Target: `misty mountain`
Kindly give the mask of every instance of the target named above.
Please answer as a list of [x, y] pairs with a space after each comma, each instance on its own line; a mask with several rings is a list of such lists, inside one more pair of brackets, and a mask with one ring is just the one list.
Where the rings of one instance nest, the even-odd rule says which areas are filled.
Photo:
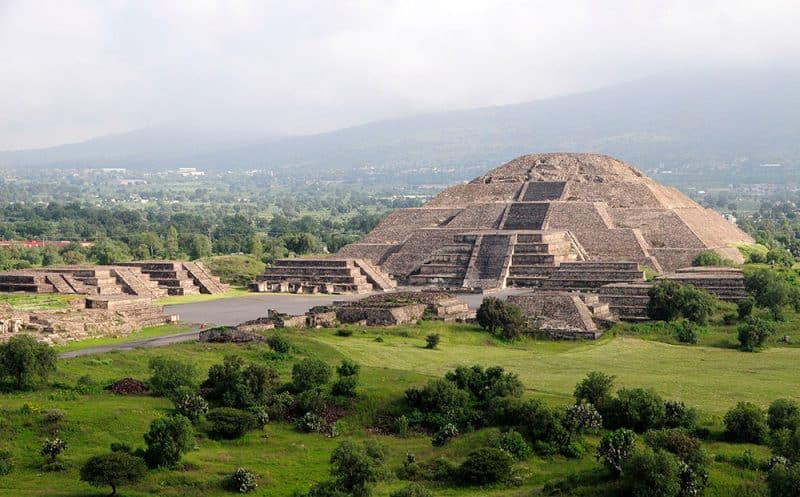
[[729, 162], [760, 164], [766, 162], [800, 164], [800, 69], [775, 69], [767, 70], [699, 72], [665, 75], [584, 93], [512, 105], [439, 113], [375, 122], [323, 134], [285, 138], [239, 139], [217, 135], [164, 135], [152, 130], [98, 138], [87, 142], [39, 150], [0, 152], [0, 165], [128, 167], [159, 168], [193, 165], [214, 169], [247, 168], [285, 168], [308, 172], [336, 169], [351, 169], [368, 165], [378, 168], [493, 166], [525, 153], [559, 151], [599, 152], [615, 156], [647, 169], [690, 164], [702, 165]]

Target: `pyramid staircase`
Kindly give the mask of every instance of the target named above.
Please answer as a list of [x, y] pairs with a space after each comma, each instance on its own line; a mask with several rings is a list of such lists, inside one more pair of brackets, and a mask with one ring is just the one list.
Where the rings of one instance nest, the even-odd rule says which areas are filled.
[[413, 285], [433, 285], [446, 288], [462, 287], [476, 242], [480, 236], [476, 234], [459, 234], [454, 237], [454, 241], [435, 252], [425, 263], [421, 265], [417, 273], [409, 276], [409, 283]]
[[211, 274], [203, 264], [194, 261], [192, 262], [182, 262], [183, 268], [193, 280], [196, 286], [200, 288], [201, 293], [214, 294], [226, 293], [230, 288], [230, 286], [222, 283], [219, 279]]
[[552, 273], [548, 279], [542, 281], [541, 287], [545, 289], [577, 291], [593, 291], [607, 284], [623, 282], [645, 282], [645, 274], [637, 262], [575, 261], [577, 262], [564, 262]]
[[574, 249], [569, 236], [566, 232], [556, 232], [518, 233], [513, 247], [511, 260], [506, 281], [506, 286], [524, 287], [538, 287], [555, 272], [562, 263], [579, 260], [579, 255]]
[[137, 268], [147, 277], [151, 280], [157, 283], [159, 287], [166, 291], [168, 295], [173, 296], [190, 295], [201, 294], [201, 289], [194, 282], [180, 262], [168, 261], [144, 261], [140, 262], [134, 262], [118, 263], [119, 266]]
[[301, 293], [369, 293], [377, 290], [381, 291], [396, 288], [396, 283], [388, 275], [363, 259], [340, 259], [336, 258], [314, 259], [277, 259], [250, 287], [258, 291]]

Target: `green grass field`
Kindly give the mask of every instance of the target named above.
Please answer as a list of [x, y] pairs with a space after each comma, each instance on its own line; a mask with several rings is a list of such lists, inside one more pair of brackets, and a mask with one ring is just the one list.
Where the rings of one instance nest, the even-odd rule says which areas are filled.
[[[196, 364], [201, 378], [212, 364], [220, 363], [225, 354], [238, 353], [250, 360], [270, 363], [288, 380], [294, 359], [314, 355], [334, 364], [347, 356], [362, 364], [360, 396], [344, 420], [342, 436], [332, 439], [316, 434], [300, 434], [287, 424], [274, 423], [239, 440], [222, 442], [198, 436], [197, 449], [185, 456], [186, 468], [179, 471], [151, 471], [143, 483], [120, 491], [123, 496], [227, 495], [220, 481], [238, 466], [246, 466], [259, 476], [260, 488], [252, 495], [284, 497], [326, 478], [330, 453], [342, 438], [365, 438], [378, 406], [402, 395], [404, 390], [461, 364], [500, 365], [519, 374], [530, 396], [540, 397], [555, 405], [569, 404], [574, 384], [591, 369], [617, 374], [617, 386], [651, 386], [666, 398], [679, 399], [702, 410], [703, 424], [717, 432], [721, 429], [721, 415], [739, 400], [750, 400], [764, 406], [777, 397], [800, 398], [800, 384], [794, 380], [800, 348], [775, 346], [755, 355], [721, 347], [676, 345], [637, 337], [608, 334], [597, 342], [557, 342], [529, 339], [514, 343], [499, 342], [473, 326], [425, 322], [420, 325], [385, 328], [355, 329], [352, 337], [337, 336], [333, 330], [308, 330], [287, 332], [298, 350], [289, 358], [275, 359], [264, 345], [179, 344], [157, 349], [144, 349], [63, 360], [53, 381], [70, 386], [84, 373], [105, 384], [126, 376], [147, 379], [147, 361], [154, 356], [169, 356]], [[16, 471], [0, 479], [0, 495], [63, 496], [107, 495], [108, 489], [94, 489], [78, 481], [79, 464], [91, 455], [106, 450], [113, 441], [143, 446], [142, 436], [153, 419], [171, 412], [170, 401], [149, 396], [121, 397], [106, 392], [80, 396], [69, 390], [50, 387], [35, 392], [0, 394], [0, 446], [14, 453]], [[432, 487], [436, 496], [537, 496], [545, 483], [570, 475], [596, 471], [600, 467], [591, 454], [597, 438], [589, 438], [587, 454], [581, 460], [533, 457], [517, 466], [524, 477], [521, 487]], [[442, 448], [433, 448], [428, 437], [377, 436], [389, 449], [389, 468], [397, 469], [409, 450], [423, 461], [443, 454], [457, 462], [486, 439], [487, 429], [464, 435]], [[48, 434], [39, 420], [39, 413], [52, 408], [64, 409], [68, 416], [60, 434], [70, 445], [63, 457], [67, 471], [55, 473], [41, 472], [38, 446]], [[714, 461], [711, 465], [711, 484], [706, 496], [732, 495], [742, 480], [754, 478], [756, 474]], [[706, 444], [706, 449], [712, 454], [740, 455], [747, 446], [715, 442]], [[405, 483], [393, 478], [376, 486], [375, 496], [384, 497]], [[424, 349], [424, 335], [435, 332], [443, 336], [438, 350]], [[751, 447], [758, 457], [769, 457], [766, 447]], [[32, 414], [20, 414], [21, 407], [27, 404]], [[150, 329], [142, 335], [165, 331]]]
[[18, 293], [4, 293], [0, 295], [0, 304], [7, 304], [18, 310], [31, 311], [64, 308], [68, 306], [71, 301], [82, 298], [82, 296], [76, 295], [48, 294]]
[[189, 331], [191, 327], [187, 325], [179, 324], [165, 324], [155, 326], [147, 327], [137, 332], [132, 333], [123, 337], [103, 337], [91, 338], [78, 341], [69, 342], [65, 344], [53, 347], [59, 352], [65, 352], [79, 350], [101, 346], [120, 344], [135, 341]]

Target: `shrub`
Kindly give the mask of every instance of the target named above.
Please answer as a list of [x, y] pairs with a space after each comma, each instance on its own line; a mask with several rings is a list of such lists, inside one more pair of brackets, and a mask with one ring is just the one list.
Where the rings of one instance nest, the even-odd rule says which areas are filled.
[[297, 430], [306, 433], [312, 433], [316, 432], [318, 433], [324, 431], [325, 425], [325, 420], [319, 415], [312, 412], [308, 412], [304, 415], [296, 420], [295, 426]]
[[695, 470], [703, 472], [707, 462], [707, 457], [702, 449], [700, 440], [690, 434], [687, 430], [680, 428], [666, 429], [649, 431], [645, 436], [646, 443], [656, 450], [664, 450], [671, 453]]
[[598, 429], [602, 426], [602, 417], [595, 407], [591, 404], [587, 403], [581, 403], [572, 405], [567, 407], [564, 416], [564, 426], [571, 432], [577, 434], [581, 434]]
[[466, 391], [459, 389], [455, 383], [442, 379], [435, 379], [428, 382], [424, 387], [408, 389], [405, 393], [407, 403], [412, 410], [408, 416], [424, 427], [437, 430], [449, 422], [459, 426], [466, 426], [474, 416], [474, 412], [470, 404], [470, 394]]
[[748, 296], [748, 297], [737, 302], [737, 314], [739, 319], [742, 320], [748, 317], [752, 314], [753, 309], [755, 305], [755, 301], [752, 297]]
[[147, 446], [144, 455], [148, 466], [155, 468], [159, 467], [170, 468], [176, 467], [182, 455], [192, 448], [194, 441], [194, 434], [191, 423], [188, 419], [180, 414], [156, 419], [151, 422], [150, 429], [143, 437]]
[[609, 408], [608, 418], [612, 426], [628, 428], [638, 432], [643, 432], [661, 426], [664, 420], [665, 412], [665, 404], [662, 398], [652, 389], [635, 388], [633, 389], [620, 389], [617, 394], [617, 398], [612, 401]]
[[754, 271], [745, 273], [744, 278], [745, 286], [759, 306], [771, 309], [775, 317], [780, 317], [782, 307], [788, 303], [791, 287], [781, 274], [768, 269], [759, 269]]
[[417, 483], [413, 483], [401, 489], [395, 491], [390, 494], [390, 497], [433, 497], [433, 493]]
[[322, 360], [314, 358], [308, 358], [294, 364], [292, 371], [292, 383], [293, 389], [297, 392], [302, 392], [315, 387], [323, 386], [329, 381], [331, 374], [331, 368]]
[[194, 365], [172, 359], [161, 357], [155, 357], [150, 359], [149, 364], [149, 368], [153, 371], [149, 381], [150, 388], [154, 394], [170, 398], [176, 398], [187, 391], [195, 390], [197, 386], [196, 377], [196, 370]]
[[337, 336], [345, 337], [349, 337], [353, 335], [353, 331], [352, 329], [344, 328], [340, 328], [335, 331]]
[[611, 392], [614, 382], [615, 376], [596, 371], [592, 371], [575, 386], [574, 395], [577, 403], [585, 402], [591, 404], [602, 411], [603, 406], [605, 406], [611, 398]]
[[360, 365], [349, 359], [344, 359], [340, 365], [336, 368], [336, 372], [339, 377], [350, 377], [357, 376], [360, 371]]
[[454, 383], [460, 390], [465, 390], [475, 399], [479, 401], [486, 401], [496, 397], [517, 397], [521, 395], [523, 390], [523, 385], [515, 373], [507, 372], [501, 367], [495, 366], [484, 369], [479, 365], [474, 365], [470, 367], [461, 366], [445, 374], [445, 379]]
[[434, 447], [440, 447], [444, 445], [449, 441], [459, 435], [459, 431], [457, 427], [452, 423], [446, 423], [432, 436], [431, 442]]
[[344, 441], [333, 451], [330, 462], [332, 466], [331, 473], [334, 478], [334, 487], [338, 490], [354, 497], [368, 497], [371, 492], [371, 485], [383, 477], [385, 454], [383, 447], [371, 441], [359, 445], [351, 441]]
[[292, 344], [287, 338], [279, 334], [275, 334], [267, 338], [267, 343], [271, 350], [277, 353], [285, 354], [290, 352], [292, 348]]
[[41, 455], [45, 457], [47, 463], [51, 463], [55, 462], [59, 455], [65, 451], [68, 446], [66, 442], [58, 437], [53, 439], [46, 439], [42, 444], [40, 450]]
[[664, 451], [654, 451], [650, 449], [642, 449], [634, 452], [624, 465], [622, 475], [622, 486], [626, 489], [628, 494], [634, 497], [675, 497], [680, 493], [681, 489], [679, 477], [680, 471], [679, 463], [674, 456]]
[[685, 285], [673, 280], [662, 280], [655, 284], [648, 292], [650, 299], [647, 306], [648, 316], [653, 320], [671, 321], [682, 317], [699, 324], [705, 324], [713, 313], [716, 301], [712, 295], [691, 285]]
[[636, 444], [636, 435], [633, 431], [625, 429], [620, 429], [607, 433], [603, 436], [596, 450], [596, 458], [601, 461], [606, 467], [611, 472], [618, 475], [623, 472], [623, 465], [632, 454]]
[[786, 267], [790, 267], [796, 262], [794, 256], [787, 250], [783, 248], [774, 247], [769, 250], [766, 255], [766, 262], [777, 266]]
[[0, 450], [0, 476], [10, 474], [13, 470], [13, 461], [12, 456], [10, 452], [4, 450]]
[[394, 419], [394, 432], [399, 436], [404, 438], [408, 436], [410, 426], [409, 425], [409, 420], [404, 414]]
[[800, 432], [796, 430], [791, 430], [784, 428], [773, 431], [770, 437], [770, 446], [774, 455], [784, 458], [794, 463], [800, 460]]
[[776, 330], [773, 324], [760, 318], [750, 317], [738, 328], [738, 337], [740, 344], [740, 349], [744, 351], [751, 352], [757, 351]]
[[245, 468], [239, 467], [228, 477], [225, 485], [229, 490], [240, 493], [248, 493], [254, 490], [258, 487], [255, 476], [252, 472]]
[[102, 390], [100, 386], [90, 375], [82, 375], [76, 382], [75, 390], [81, 394], [85, 395], [98, 393]]
[[458, 470], [459, 479], [464, 483], [481, 485], [491, 483], [507, 480], [510, 476], [513, 463], [513, 458], [508, 452], [494, 447], [484, 447], [471, 452], [460, 466]]
[[493, 297], [487, 297], [483, 301], [476, 313], [476, 320], [479, 325], [493, 335], [500, 331], [502, 336], [507, 339], [513, 339], [517, 338], [526, 331], [528, 325], [527, 319], [519, 306], [501, 300]]
[[117, 488], [123, 485], [132, 484], [144, 479], [147, 469], [143, 460], [124, 452], [111, 452], [106, 454], [91, 456], [80, 469], [80, 480], [97, 487], [112, 486], [112, 495], [116, 495]]
[[691, 321], [687, 320], [683, 320], [677, 325], [676, 330], [676, 337], [679, 342], [683, 343], [696, 344], [698, 340], [697, 325]]
[[255, 429], [258, 425], [258, 421], [252, 413], [237, 409], [226, 407], [212, 409], [207, 415], [207, 419], [211, 425], [209, 430], [211, 435], [218, 438], [229, 439], [233, 439], [240, 438], [249, 431]]
[[771, 469], [767, 477], [767, 482], [770, 494], [770, 497], [800, 497], [800, 465], [796, 464], [790, 465], [777, 464]]
[[208, 403], [204, 398], [197, 394], [184, 394], [183, 396], [173, 401], [175, 409], [177, 413], [184, 416], [194, 423], [196, 423], [202, 415], [208, 412]]
[[426, 336], [426, 344], [425, 348], [430, 349], [436, 349], [440, 341], [440, 335], [438, 334], [430, 334]]
[[682, 428], [693, 429], [697, 423], [697, 410], [686, 406], [682, 401], [673, 401], [669, 400], [664, 402], [664, 411], [663, 426], [670, 428]]
[[800, 406], [794, 401], [787, 399], [777, 399], [771, 403], [768, 409], [768, 425], [771, 430], [787, 429], [793, 431], [800, 427]]
[[59, 409], [49, 409], [42, 414], [42, 421], [46, 424], [57, 424], [61, 422], [66, 418], [66, 414], [63, 410]]
[[14, 336], [4, 343], [0, 343], [0, 381], [8, 377], [12, 380], [14, 388], [18, 390], [31, 387], [38, 381], [42, 382], [46, 381], [49, 375], [57, 370], [57, 354], [50, 346], [36, 341], [32, 336], [23, 334], [19, 336]]
[[506, 451], [515, 459], [520, 460], [524, 460], [528, 458], [532, 452], [531, 448], [527, 443], [521, 434], [513, 430], [508, 430], [510, 431], [498, 433], [493, 439], [491, 445], [495, 447]]
[[527, 317], [519, 306], [512, 304], [506, 304], [507, 307], [505, 317], [502, 323], [502, 337], [508, 340], [515, 340], [522, 336], [528, 329], [529, 325]]
[[331, 387], [331, 392], [334, 396], [347, 397], [355, 397], [357, 384], [358, 382], [357, 377], [353, 376], [346, 376], [338, 379]]
[[768, 427], [763, 410], [754, 404], [747, 402], [739, 402], [737, 406], [728, 411], [724, 417], [725, 431], [726, 437], [731, 441], [747, 443], [762, 443], [766, 436]]
[[275, 392], [280, 384], [278, 372], [274, 369], [258, 364], [249, 364], [245, 366], [245, 362], [240, 356], [230, 355], [225, 357], [222, 364], [213, 365], [209, 370], [208, 377], [201, 386], [207, 398], [225, 407], [242, 408], [265, 405]]
[[734, 261], [728, 259], [713, 251], [704, 251], [697, 255], [690, 265], [695, 266], [727, 266], [731, 267], [736, 265]]

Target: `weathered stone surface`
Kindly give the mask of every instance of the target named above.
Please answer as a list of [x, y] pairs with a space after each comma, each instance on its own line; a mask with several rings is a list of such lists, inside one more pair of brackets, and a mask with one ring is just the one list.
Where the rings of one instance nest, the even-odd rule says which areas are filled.
[[598, 322], [604, 323], [613, 319], [608, 310], [608, 306], [600, 303], [596, 295], [588, 295], [569, 292], [539, 290], [528, 294], [509, 296], [508, 301], [519, 306], [528, 318], [533, 332], [546, 334], [552, 338], [563, 339], [595, 339], [602, 335], [603, 329], [598, 326]]

